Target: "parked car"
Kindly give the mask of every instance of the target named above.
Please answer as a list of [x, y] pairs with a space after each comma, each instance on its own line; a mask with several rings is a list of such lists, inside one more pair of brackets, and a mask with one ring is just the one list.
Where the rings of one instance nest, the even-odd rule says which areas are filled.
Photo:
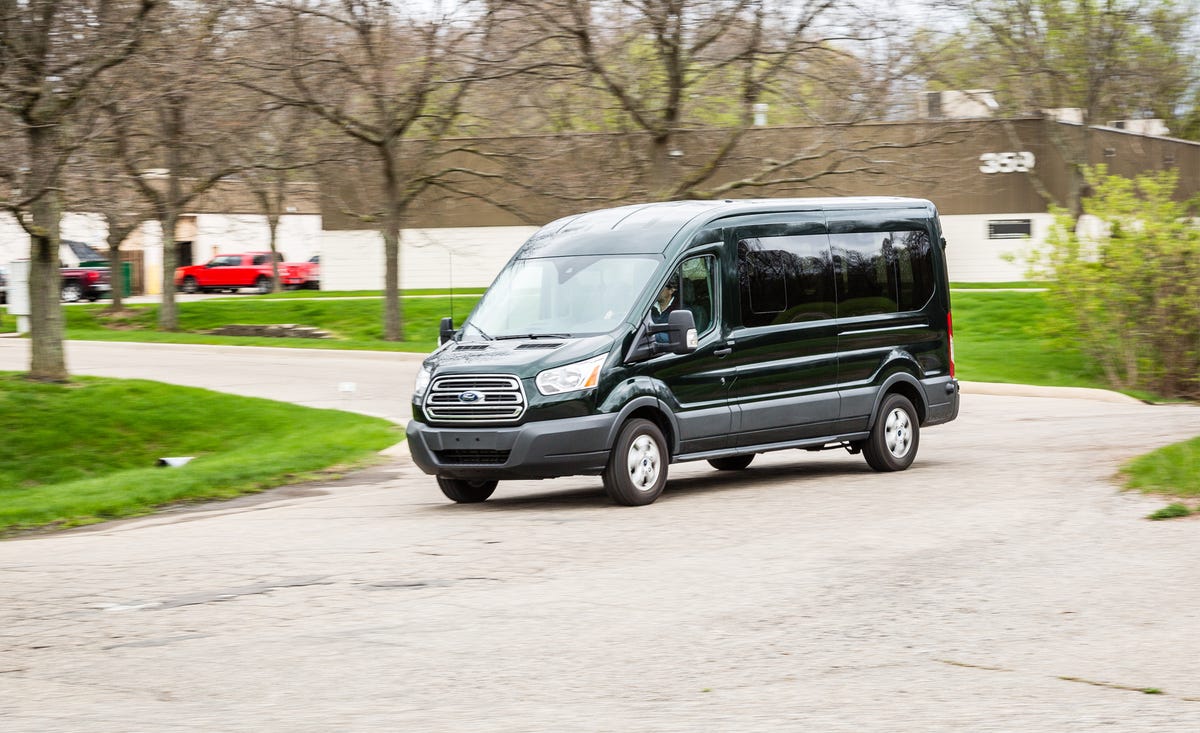
[[307, 271], [305, 288], [313, 289], [320, 289], [321, 274], [320, 265], [320, 255], [314, 255], [308, 261], [309, 267]]
[[[174, 277], [175, 286], [184, 293], [223, 291], [232, 292], [244, 288], [253, 288], [260, 293], [270, 293], [272, 288], [272, 252], [248, 252], [239, 254], [221, 254], [204, 264], [177, 268]], [[282, 253], [273, 253], [278, 266], [281, 286], [292, 289], [306, 286], [308, 278], [308, 263], [294, 263], [284, 262]]]
[[106, 267], [64, 267], [60, 267], [61, 297], [62, 301], [70, 303], [85, 300], [93, 302], [102, 297], [109, 297], [111, 293], [110, 270]]

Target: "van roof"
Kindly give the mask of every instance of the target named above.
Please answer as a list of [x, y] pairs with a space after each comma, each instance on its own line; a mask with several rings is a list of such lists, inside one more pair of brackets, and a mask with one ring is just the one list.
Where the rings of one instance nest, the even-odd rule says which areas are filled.
[[923, 210], [929, 217], [937, 214], [931, 201], [916, 198], [863, 196], [807, 198], [696, 200], [640, 204], [598, 210], [562, 218], [549, 223], [533, 234], [518, 251], [517, 258], [524, 258], [595, 254], [659, 254], [666, 250], [674, 237], [686, 228], [700, 228], [714, 220], [735, 215], [777, 213], [793, 211], [880, 210]]

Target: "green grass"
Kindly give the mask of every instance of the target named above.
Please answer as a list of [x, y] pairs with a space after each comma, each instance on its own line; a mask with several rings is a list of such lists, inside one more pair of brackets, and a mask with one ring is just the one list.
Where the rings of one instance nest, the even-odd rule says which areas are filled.
[[1123, 468], [1127, 486], [1147, 493], [1159, 493], [1182, 497], [1200, 497], [1200, 436], [1190, 440], [1168, 446], [1130, 461]]
[[[246, 296], [179, 303], [179, 332], [156, 331], [159, 305], [131, 305], [124, 314], [111, 315], [104, 312], [108, 306], [103, 303], [66, 307], [67, 338], [79, 340], [274, 346], [335, 349], [363, 349], [420, 352], [427, 352], [436, 347], [438, 327], [441, 318], [453, 312], [457, 322], [461, 322], [478, 300], [478, 295], [464, 294], [452, 298], [443, 296], [407, 298], [403, 301], [406, 340], [399, 342], [383, 341], [383, 300], [378, 298], [341, 300], [328, 297], [304, 300], [271, 296]], [[232, 324], [278, 324], [282, 323], [313, 326], [329, 331], [335, 338], [322, 340], [289, 338], [213, 336], [205, 331]]]
[[1046, 283], [1031, 281], [1012, 281], [1010, 282], [961, 282], [951, 283], [951, 290], [997, 290], [1001, 289], [1008, 290], [1041, 289], [1046, 287]]
[[1040, 292], [959, 292], [952, 296], [957, 377], [970, 381], [1013, 383], [1052, 386], [1107, 388], [1102, 375], [1072, 342], [1048, 330], [1050, 308], [1045, 294]]
[[[142, 514], [175, 502], [226, 498], [301, 480], [331, 466], [364, 464], [383, 448], [402, 440], [401, 429], [385, 420], [332, 410], [321, 410], [146, 381], [79, 377], [66, 384], [34, 384], [13, 373], [0, 372], [0, 503], [0, 534], [45, 526], [65, 527]], [[179, 468], [157, 468], [158, 457], [195, 456], [195, 460]]]
[[1182, 503], [1173, 503], [1154, 512], [1147, 516], [1148, 519], [1156, 521], [1186, 517], [1192, 514], [1192, 510]]

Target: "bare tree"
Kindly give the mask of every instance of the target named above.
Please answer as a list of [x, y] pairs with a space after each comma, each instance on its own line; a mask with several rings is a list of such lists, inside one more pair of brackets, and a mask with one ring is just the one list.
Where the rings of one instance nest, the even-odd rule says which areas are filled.
[[[1067, 200], [1058, 201], [1034, 171], [1030, 178], [1046, 202], [1066, 207], [1076, 219], [1082, 214], [1082, 199], [1088, 189], [1084, 168], [1099, 161], [1092, 160], [1091, 127], [1115, 119], [1153, 115], [1170, 118], [1186, 101], [1198, 78], [1194, 49], [1189, 49], [1187, 33], [1191, 8], [1168, 0], [941, 0], [935, 3], [941, 13], [955, 13], [969, 23], [932, 50], [925, 60], [924, 75], [932, 81], [951, 88], [994, 88], [1005, 113], [1045, 113], [1051, 121], [1064, 116], [1062, 110], [1070, 110], [1070, 124], [1048, 123], [1049, 139], [1070, 170]], [[1006, 126], [1018, 150], [1025, 147], [1015, 126]]]
[[287, 212], [289, 203], [304, 175], [312, 179], [318, 166], [338, 157], [317, 144], [321, 137], [320, 122], [302, 108], [287, 105], [273, 109], [263, 118], [258, 130], [243, 142], [243, 158], [254, 163], [240, 174], [241, 180], [267, 222], [269, 233], [269, 247], [272, 254], [273, 293], [280, 291], [278, 247], [278, 230], [281, 219]]
[[60, 382], [68, 377], [63, 345], [64, 321], [59, 295], [59, 257], [63, 170], [71, 154], [89, 132], [78, 112], [87, 92], [105, 72], [127, 61], [137, 50], [156, 0], [0, 0], [0, 109], [19, 131], [22, 162], [0, 164], [0, 203], [17, 218], [31, 238], [30, 302], [31, 362], [29, 378]]
[[262, 110], [262, 101], [231, 82], [225, 64], [229, 46], [237, 42], [236, 0], [213, 1], [199, 5], [181, 0], [167, 4], [157, 18], [155, 39], [136, 60], [120, 69], [114, 80], [125, 92], [105, 105], [113, 128], [116, 150], [126, 172], [151, 208], [162, 230], [162, 296], [158, 322], [162, 330], [178, 329], [178, 308], [173, 277], [178, 260], [176, 231], [181, 215], [202, 196], [213, 190], [225, 179], [251, 165], [240, 156], [240, 141], [255, 130]]
[[[799, 3], [764, 0], [521, 0], [529, 23], [538, 26], [543, 45], [565, 61], [552, 69], [558, 89], [571, 88], [564, 81], [588, 80], [596, 92], [589, 100], [615, 128], [644, 134], [648, 141], [644, 156], [633, 164], [641, 190], [652, 198], [708, 198], [775, 185], [805, 185], [830, 175], [883, 169], [887, 152], [929, 142], [880, 142], [858, 134], [856, 125], [885, 117], [893, 83], [906, 72], [891, 55], [876, 59], [887, 47], [886, 25], [833, 0], [808, 0]], [[738, 150], [755, 127], [766, 123], [768, 108], [774, 123], [810, 126], [804, 144], [767, 159], [749, 160]], [[705, 130], [705, 147], [685, 150], [679, 139], [696, 130]], [[572, 65], [582, 74], [571, 77], [561, 72]], [[556, 121], [582, 118], [578, 115], [558, 115]], [[728, 176], [731, 166], [742, 172]]]
[[118, 313], [124, 309], [124, 291], [127, 285], [121, 248], [133, 233], [147, 220], [153, 218], [153, 211], [147, 204], [115, 155], [115, 147], [110, 136], [105, 131], [74, 155], [72, 160], [74, 169], [69, 179], [66, 202], [73, 210], [91, 212], [99, 216], [105, 223], [111, 290], [111, 302], [108, 311]]
[[361, 212], [381, 223], [385, 258], [384, 339], [403, 339], [403, 317], [399, 295], [400, 239], [410, 207], [419, 195], [446, 172], [445, 151], [439, 143], [453, 133], [468, 89], [480, 79], [489, 60], [483, 55], [492, 10], [476, 2], [416, 4], [385, 0], [344, 0], [340, 4], [304, 0], [278, 3], [275, 14], [290, 39], [290, 55], [284, 61], [265, 59], [247, 62], [251, 68], [279, 75], [289, 83], [285, 91], [264, 82], [245, 81], [247, 85], [285, 104], [302, 107], [334, 126], [372, 155], [371, 175], [377, 180], [382, 202], [379, 212]]

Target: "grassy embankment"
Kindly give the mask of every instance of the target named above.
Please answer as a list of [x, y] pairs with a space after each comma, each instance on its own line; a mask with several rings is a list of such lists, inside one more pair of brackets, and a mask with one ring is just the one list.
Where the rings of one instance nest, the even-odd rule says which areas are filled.
[[[332, 473], [330, 468], [361, 465], [403, 437], [400, 428], [384, 420], [338, 411], [316, 409], [146, 381], [75, 377], [68, 385], [26, 382], [19, 374], [0, 372], [0, 511], [0, 533], [49, 525], [63, 527], [143, 514], [175, 502], [225, 498]], [[159, 457], [193, 456], [194, 460], [179, 468], [156, 468]]]

